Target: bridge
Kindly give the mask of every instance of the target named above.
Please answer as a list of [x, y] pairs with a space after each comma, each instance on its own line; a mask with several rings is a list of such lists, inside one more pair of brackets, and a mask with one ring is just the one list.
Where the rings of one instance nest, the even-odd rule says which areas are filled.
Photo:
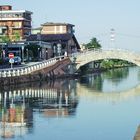
[[110, 59], [115, 59], [124, 60], [132, 63], [138, 65], [136, 66], [140, 66], [140, 54], [138, 53], [126, 50], [116, 49], [103, 50], [101, 49], [95, 50], [95, 49], [93, 50], [89, 50], [78, 53], [73, 54], [73, 59], [75, 58], [77, 65], [76, 66], [76, 70], [77, 70], [82, 66], [90, 62], [99, 60]]
[[[18, 83], [24, 81], [24, 83], [30, 81], [41, 80], [43, 76], [44, 78], [49, 77], [65, 75], [70, 73], [72, 74], [77, 71], [80, 67], [90, 62], [99, 60], [108, 59], [116, 59], [125, 60], [132, 63], [137, 64], [135, 65], [140, 66], [140, 54], [138, 53], [126, 50], [117, 49], [101, 50], [103, 49], [94, 50], [88, 50], [81, 52], [74, 53], [70, 56], [69, 57], [61, 56], [38, 62], [32, 65], [29, 65], [25, 67], [21, 67], [10, 69], [1, 69], [0, 72], [0, 81], [1, 83], [12, 84]], [[73, 67], [72, 63], [75, 63], [77, 67]], [[68, 66], [71, 65], [71, 67]], [[5, 79], [7, 78], [8, 80]]]

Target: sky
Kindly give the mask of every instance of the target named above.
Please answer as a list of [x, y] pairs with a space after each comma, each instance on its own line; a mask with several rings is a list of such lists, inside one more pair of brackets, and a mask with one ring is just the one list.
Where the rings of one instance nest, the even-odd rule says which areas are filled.
[[[32, 19], [33, 20], [32, 25], [34, 27], [39, 27], [42, 23], [49, 22], [55, 22], [70, 23], [75, 25], [75, 34], [77, 39], [79, 43], [88, 43], [92, 37], [96, 37], [97, 39], [103, 47], [103, 48], [107, 49], [112, 47], [131, 50], [140, 52], [140, 20], [139, 16], [140, 10], [140, 0], [69, 0], [71, 1], [65, 0], [0, 0], [0, 5], [12, 5], [14, 10], [27, 10], [33, 12]], [[115, 30], [115, 34], [114, 45], [111, 45], [110, 36], [110, 31], [112, 28]]]

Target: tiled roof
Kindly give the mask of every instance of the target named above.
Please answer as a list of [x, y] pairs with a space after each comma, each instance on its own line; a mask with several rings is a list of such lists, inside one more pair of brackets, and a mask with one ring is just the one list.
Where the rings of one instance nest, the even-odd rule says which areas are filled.
[[66, 41], [71, 39], [73, 35], [71, 34], [32, 34], [34, 35], [30, 35], [27, 39], [27, 41], [34, 41], [36, 40], [47, 41], [45, 42], [50, 41], [54, 41], [61, 40]]
[[41, 27], [36, 27], [38, 28], [34, 28], [31, 30], [41, 30], [43, 28]]
[[71, 33], [67, 34], [34, 34], [30, 35], [27, 39], [27, 41], [37, 41], [52, 42], [56, 42], [60, 41], [65, 42], [69, 40], [73, 39], [76, 44], [78, 49], [80, 49], [80, 47], [76, 38], [74, 35], [75, 34], [69, 34]]
[[55, 23], [51, 22], [47, 22], [41, 25], [44, 26], [55, 26], [59, 25], [57, 26], [61, 25], [59, 26], [63, 25], [67, 25], [74, 26], [73, 24], [65, 23]]

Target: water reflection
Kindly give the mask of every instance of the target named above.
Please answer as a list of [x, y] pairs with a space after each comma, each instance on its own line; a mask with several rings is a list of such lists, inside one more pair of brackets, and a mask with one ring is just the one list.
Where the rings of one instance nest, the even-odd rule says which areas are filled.
[[55, 82], [32, 85], [31, 87], [27, 86], [25, 87], [27, 88], [10, 89], [6, 91], [1, 91], [0, 94], [0, 121], [1, 123], [0, 132], [1, 137], [6, 138], [11, 138], [26, 135], [24, 134], [32, 133], [33, 129], [33, 125], [34, 121], [33, 120], [34, 112], [38, 112], [42, 113], [45, 117], [64, 117], [71, 116], [75, 115], [78, 102], [78, 100], [76, 92], [76, 85], [74, 81], [59, 81]]
[[117, 84], [121, 82], [126, 79], [127, 79], [127, 78], [129, 74], [129, 67], [126, 67], [122, 68], [112, 69], [103, 73], [103, 78], [106, 79], [107, 79], [113, 83]]
[[107, 71], [100, 74], [101, 73], [86, 75], [84, 76], [79, 79], [80, 84], [87, 87], [92, 90], [98, 91], [103, 93], [104, 92], [110, 93], [123, 91], [126, 90], [130, 89], [134, 87], [139, 84], [140, 79], [139, 74], [140, 72], [138, 67], [134, 67], [130, 68], [126, 67], [124, 68], [112, 69]]
[[104, 79], [108, 81], [109, 82], [111, 82], [117, 85], [118, 84], [119, 84], [128, 77], [129, 73], [129, 68], [127, 67], [124, 68], [112, 69], [105, 72], [101, 74], [100, 73], [94, 74], [86, 75], [81, 78], [80, 79], [80, 83], [88, 85], [88, 87], [94, 89], [98, 91], [102, 91], [103, 90], [103, 86], [104, 82], [103, 84]]
[[[140, 121], [139, 118], [140, 114], [137, 109], [133, 112], [136, 107], [140, 105], [140, 89], [139, 68], [125, 68], [123, 69], [110, 70], [109, 72], [105, 72], [101, 74], [88, 75], [75, 80], [65, 80], [53, 81], [46, 83], [31, 83], [26, 85], [22, 85], [17, 87], [5, 87], [0, 90], [0, 134], [2, 139], [8, 138], [12, 138], [16, 139], [20, 138], [33, 139], [41, 139], [45, 138], [54, 140], [58, 139], [62, 140], [67, 139], [69, 134], [69, 139], [79, 139], [83, 140], [87, 138], [87, 134], [90, 138], [101, 139], [111, 139], [116, 140], [120, 139], [119, 135], [114, 134], [118, 138], [114, 139], [112, 136], [115, 131], [121, 133], [120, 136], [128, 136], [137, 140], [140, 135], [140, 126], [135, 133], [135, 129]], [[131, 131], [133, 134], [126, 132], [133, 121], [135, 124]], [[106, 135], [107, 129], [111, 135]], [[128, 137], [122, 140], [128, 140]], [[123, 127], [125, 130], [120, 131]], [[132, 112], [136, 115], [132, 115], [131, 111]], [[127, 122], [125, 125], [122, 123]], [[103, 133], [100, 136], [100, 132]], [[119, 118], [118, 113], [121, 117]], [[121, 125], [121, 127], [117, 125]]]

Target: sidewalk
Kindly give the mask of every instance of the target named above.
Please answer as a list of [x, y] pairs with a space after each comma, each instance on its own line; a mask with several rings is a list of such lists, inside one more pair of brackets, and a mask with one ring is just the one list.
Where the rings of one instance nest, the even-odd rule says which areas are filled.
[[[41, 62], [30, 62], [28, 63], [23, 63], [19, 65], [13, 65], [13, 68], [23, 67], [30, 66]], [[2, 64], [4, 65], [0, 65], [0, 69], [11, 69], [11, 65], [9, 64]]]

